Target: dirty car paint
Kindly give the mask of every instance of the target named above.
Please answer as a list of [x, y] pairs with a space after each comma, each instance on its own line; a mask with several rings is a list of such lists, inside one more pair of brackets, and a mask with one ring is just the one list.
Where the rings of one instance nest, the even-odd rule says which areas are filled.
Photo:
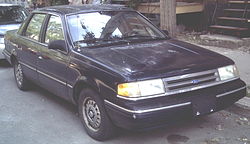
[[152, 77], [160, 75], [168, 76], [172, 76], [179, 75], [178, 71], [184, 74], [185, 72], [187, 73], [199, 70], [201, 71], [204, 70], [213, 69], [218, 67], [217, 61], [222, 61], [221, 65], [225, 65], [233, 63], [229, 59], [209, 51], [203, 49], [197, 46], [198, 47], [191, 48], [186, 44], [177, 40], [172, 39], [170, 40], [166, 40], [152, 41], [140, 43], [132, 43], [125, 45], [117, 45], [108, 47], [92, 48], [84, 48], [81, 53], [99, 61], [100, 62], [108, 66], [113, 68], [123, 74], [129, 76], [133, 77], [142, 78], [149, 75]]

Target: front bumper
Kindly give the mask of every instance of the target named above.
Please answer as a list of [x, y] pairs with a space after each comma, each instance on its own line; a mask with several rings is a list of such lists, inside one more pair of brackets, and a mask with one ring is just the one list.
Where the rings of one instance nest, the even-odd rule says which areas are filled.
[[5, 59], [4, 54], [3, 56], [3, 51], [5, 48], [5, 44], [0, 44], [0, 59]]
[[133, 102], [126, 100], [117, 104], [109, 100], [105, 100], [106, 109], [111, 119], [116, 126], [121, 127], [127, 129], [135, 129], [133, 130], [152, 128], [157, 127], [188, 118], [204, 115], [218, 111], [223, 109], [231, 105], [246, 95], [246, 87], [244, 82], [239, 79], [233, 81], [215, 86], [197, 90], [184, 93], [166, 96], [147, 100], [135, 101]]

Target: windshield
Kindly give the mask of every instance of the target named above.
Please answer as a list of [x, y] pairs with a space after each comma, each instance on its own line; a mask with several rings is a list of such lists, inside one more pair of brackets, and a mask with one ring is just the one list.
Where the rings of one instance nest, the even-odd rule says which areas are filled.
[[143, 40], [147, 40], [164, 39], [167, 37], [155, 27], [142, 17], [142, 16], [135, 12], [107, 11], [109, 12], [99, 12], [85, 13], [67, 16], [68, 24], [71, 36], [74, 44], [82, 47], [89, 46], [95, 46], [104, 44], [124, 41], [129, 42], [136, 42]]
[[16, 23], [20, 23], [24, 21], [28, 14], [28, 12], [23, 8], [19, 6], [0, 6], [0, 24], [5, 24]]

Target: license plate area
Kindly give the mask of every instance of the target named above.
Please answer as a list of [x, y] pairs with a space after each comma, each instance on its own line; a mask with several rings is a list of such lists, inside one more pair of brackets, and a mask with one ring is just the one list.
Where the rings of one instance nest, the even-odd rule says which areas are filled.
[[214, 112], [216, 108], [216, 97], [214, 96], [208, 95], [206, 96], [199, 96], [193, 99], [192, 103], [193, 109], [193, 115], [196, 116], [204, 115], [210, 113]]

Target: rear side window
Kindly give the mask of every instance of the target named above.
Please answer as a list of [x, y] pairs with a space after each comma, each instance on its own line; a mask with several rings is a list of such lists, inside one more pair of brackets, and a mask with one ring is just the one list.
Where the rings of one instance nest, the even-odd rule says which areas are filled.
[[38, 42], [40, 33], [42, 25], [42, 24], [46, 16], [45, 14], [34, 14], [30, 21], [28, 25], [25, 33], [23, 34], [27, 37], [31, 39], [37, 40]]

